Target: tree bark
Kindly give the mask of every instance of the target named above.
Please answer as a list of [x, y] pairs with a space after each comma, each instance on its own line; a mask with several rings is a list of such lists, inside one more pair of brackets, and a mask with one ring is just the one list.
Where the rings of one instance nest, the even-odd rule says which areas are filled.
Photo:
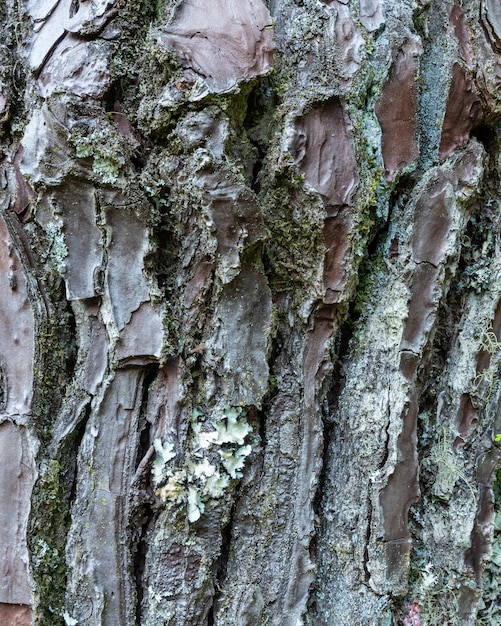
[[501, 497], [496, 479], [501, 457], [500, 361], [501, 355], [500, 117], [501, 105], [501, 13], [496, 0], [177, 0], [6, 0], [0, 7], [3, 30], [0, 58], [0, 487], [1, 500], [0, 625], [172, 626], [497, 624], [501, 617], [496, 578], [501, 567]]

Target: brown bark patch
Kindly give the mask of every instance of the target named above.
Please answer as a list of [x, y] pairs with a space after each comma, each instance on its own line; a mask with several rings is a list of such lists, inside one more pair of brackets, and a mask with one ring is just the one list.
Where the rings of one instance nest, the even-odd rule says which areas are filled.
[[314, 328], [309, 334], [304, 357], [304, 388], [305, 402], [307, 406], [313, 405], [317, 391], [325, 378], [326, 368], [331, 366], [326, 354], [328, 342], [332, 336], [336, 307], [332, 306], [322, 306], [315, 316]]
[[418, 101], [418, 90], [416, 80], [422, 46], [417, 38], [408, 38], [398, 51], [390, 72], [388, 82], [384, 85], [381, 96], [376, 105], [376, 114], [382, 130], [382, 153], [385, 169], [385, 176], [388, 180], [392, 180], [398, 171], [415, 160], [419, 155], [418, 143], [417, 139], [418, 133], [417, 111]]
[[482, 104], [479, 96], [475, 93], [472, 80], [467, 76], [465, 70], [457, 63], [453, 66], [452, 78], [443, 125], [439, 155], [442, 160], [452, 154], [458, 147], [463, 145], [468, 141], [471, 130], [482, 114]]
[[340, 298], [346, 282], [346, 267], [347, 261], [351, 247], [348, 237], [351, 227], [351, 218], [347, 210], [340, 212], [338, 216], [326, 219], [324, 226], [324, 243], [327, 251], [326, 252], [324, 263], [324, 285], [325, 289], [324, 302], [327, 304], [332, 304], [338, 302]]
[[24, 150], [22, 146], [19, 147], [14, 158], [14, 168], [16, 180], [16, 194], [14, 206], [14, 210], [23, 221], [27, 221], [31, 215], [30, 202], [34, 195], [33, 189], [28, 183], [22, 174], [19, 167], [19, 163], [22, 157]]
[[430, 264], [427, 263], [417, 266], [413, 277], [411, 290], [412, 294], [409, 306], [409, 312], [403, 335], [401, 348], [404, 350], [411, 350], [412, 352], [419, 353], [424, 342], [424, 337], [433, 321], [438, 296], [436, 292], [436, 281], [439, 270]]
[[159, 40], [173, 49], [181, 65], [192, 70], [204, 78], [210, 89], [217, 92], [224, 92], [233, 89], [239, 81], [247, 81], [272, 69], [273, 63], [272, 19], [265, 5], [259, 0], [250, 0], [244, 3], [238, 3], [231, 0], [192, 0], [188, 2], [180, 3], [171, 24], [162, 28], [158, 35]]
[[198, 263], [193, 272], [193, 275], [186, 285], [184, 293], [183, 302], [185, 307], [189, 308], [201, 298], [209, 286], [211, 274], [214, 268], [214, 262], [213, 264], [207, 255], [202, 261]]
[[419, 361], [418, 356], [410, 352], [403, 351], [401, 354], [400, 363], [400, 370], [401, 372], [407, 380], [412, 381], [414, 378]]
[[477, 466], [477, 479], [479, 486], [479, 499], [477, 513], [471, 535], [471, 546], [465, 556], [465, 562], [474, 572], [477, 584], [481, 585], [482, 579], [483, 564], [489, 555], [494, 514], [494, 501], [492, 489], [493, 480], [501, 458], [501, 450], [498, 448], [489, 449], [478, 461]]
[[426, 262], [437, 266], [444, 258], [448, 242], [448, 238], [452, 225], [447, 192], [452, 189], [445, 175], [440, 172], [437, 178], [427, 190], [426, 194], [417, 199], [414, 216], [414, 224], [412, 242], [412, 250], [413, 258], [416, 263]]
[[464, 443], [471, 434], [478, 421], [478, 410], [473, 405], [469, 394], [462, 394], [456, 420], [457, 426], [457, 430], [461, 437], [456, 440], [454, 444], [456, 448], [462, 443]]
[[469, 44], [470, 38], [466, 20], [463, 10], [458, 5], [454, 5], [451, 11], [450, 18], [450, 22], [454, 28], [454, 32], [458, 41], [460, 52], [464, 60], [469, 64], [472, 62], [473, 58], [469, 48]]
[[295, 134], [292, 150], [294, 159], [299, 169], [303, 173], [308, 184], [321, 195], [327, 207], [338, 207], [342, 205], [351, 205], [352, 196], [358, 180], [353, 146], [343, 108], [337, 98], [315, 106], [304, 116], [297, 120], [295, 126]]
[[417, 436], [416, 432], [418, 407], [416, 392], [412, 390], [409, 405], [402, 415], [402, 430], [398, 440], [399, 460], [385, 487], [381, 492], [380, 499], [384, 522], [384, 540], [389, 541], [409, 538], [408, 521], [408, 512], [411, 505], [418, 501], [420, 494], [418, 478]]
[[32, 622], [32, 612], [29, 606], [18, 604], [10, 604], [0, 603], [0, 626], [31, 626]]

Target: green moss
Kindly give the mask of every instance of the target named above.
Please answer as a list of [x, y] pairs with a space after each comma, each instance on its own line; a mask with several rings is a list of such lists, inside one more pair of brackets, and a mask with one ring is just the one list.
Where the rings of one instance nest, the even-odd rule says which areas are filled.
[[66, 312], [59, 319], [55, 316], [50, 322], [46, 321], [39, 324], [37, 331], [36, 362], [34, 374], [34, 383], [35, 393], [33, 405], [33, 410], [35, 418], [33, 425], [43, 447], [50, 441], [54, 424], [54, 419], [61, 405], [65, 384], [69, 377], [68, 367], [73, 358], [72, 350], [73, 342], [71, 335], [71, 320]]
[[251, 81], [247, 83], [241, 83], [234, 92], [230, 94], [214, 95], [209, 96], [205, 105], [215, 104], [219, 106], [226, 114], [230, 120], [235, 129], [239, 129], [243, 126], [247, 113], [249, 96], [256, 82], [257, 81]]
[[315, 282], [318, 268], [322, 266], [325, 250], [323, 234], [324, 210], [320, 200], [314, 195], [308, 193], [304, 188], [304, 177], [297, 174], [294, 167], [284, 169], [270, 183], [271, 187], [264, 200], [265, 210], [265, 225], [267, 233], [265, 252], [269, 267], [269, 280], [272, 291], [288, 291], [301, 290]]
[[[51, 235], [39, 230], [30, 231], [33, 252], [38, 256], [39, 279], [51, 304], [51, 317], [36, 316], [36, 333], [34, 379], [33, 420], [31, 425], [40, 443], [37, 459], [38, 478], [33, 490], [31, 511], [29, 520], [28, 537], [37, 602], [36, 617], [42, 623], [57, 626], [65, 624], [62, 615], [66, 584], [65, 546], [69, 519], [69, 494], [71, 489], [72, 475], [71, 454], [61, 448], [57, 459], [50, 458], [48, 447], [53, 435], [55, 420], [60, 410], [66, 384], [71, 378], [75, 356], [73, 346], [73, 322], [65, 300], [64, 284], [56, 267], [59, 263], [61, 255], [54, 248], [54, 241], [49, 241]], [[52, 253], [47, 252], [52, 242]]]
[[64, 626], [63, 612], [66, 584], [65, 550], [67, 529], [69, 522], [69, 513], [67, 505], [65, 506], [66, 497], [61, 478], [62, 468], [57, 460], [50, 460], [40, 468], [40, 474], [32, 495], [32, 511], [28, 536], [38, 603], [36, 610], [36, 616], [40, 623], [49, 624], [53, 626]]
[[75, 147], [77, 158], [93, 158], [92, 167], [98, 183], [113, 184], [118, 182], [128, 158], [127, 146], [123, 138], [111, 123], [105, 123], [96, 128], [90, 128], [84, 125], [79, 125], [72, 129], [70, 140]]

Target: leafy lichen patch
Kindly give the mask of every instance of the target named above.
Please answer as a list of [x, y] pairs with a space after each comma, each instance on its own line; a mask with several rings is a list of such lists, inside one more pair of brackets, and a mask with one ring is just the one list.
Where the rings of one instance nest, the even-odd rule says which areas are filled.
[[175, 462], [174, 441], [153, 440], [156, 455], [152, 465], [153, 483], [156, 488], [156, 495], [163, 501], [169, 501], [186, 505], [188, 520], [192, 523], [197, 522], [203, 513], [208, 502], [222, 498], [229, 488], [232, 481], [241, 478], [246, 457], [250, 455], [252, 450], [250, 445], [244, 445], [245, 439], [252, 429], [243, 416], [243, 408], [226, 406], [216, 409], [208, 419], [197, 408], [192, 411], [190, 432], [182, 463]]

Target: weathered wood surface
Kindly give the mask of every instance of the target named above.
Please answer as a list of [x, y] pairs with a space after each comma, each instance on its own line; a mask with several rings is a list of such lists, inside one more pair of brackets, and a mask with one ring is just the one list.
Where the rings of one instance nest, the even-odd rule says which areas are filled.
[[499, 363], [501, 344], [500, 150], [501, 16], [497, 0], [268, 0], [23, 0], [0, 5], [3, 41], [0, 45], [0, 453], [0, 624], [224, 626], [370, 624], [497, 623], [501, 618], [495, 582], [500, 560], [499, 487], [493, 488], [501, 456]]

